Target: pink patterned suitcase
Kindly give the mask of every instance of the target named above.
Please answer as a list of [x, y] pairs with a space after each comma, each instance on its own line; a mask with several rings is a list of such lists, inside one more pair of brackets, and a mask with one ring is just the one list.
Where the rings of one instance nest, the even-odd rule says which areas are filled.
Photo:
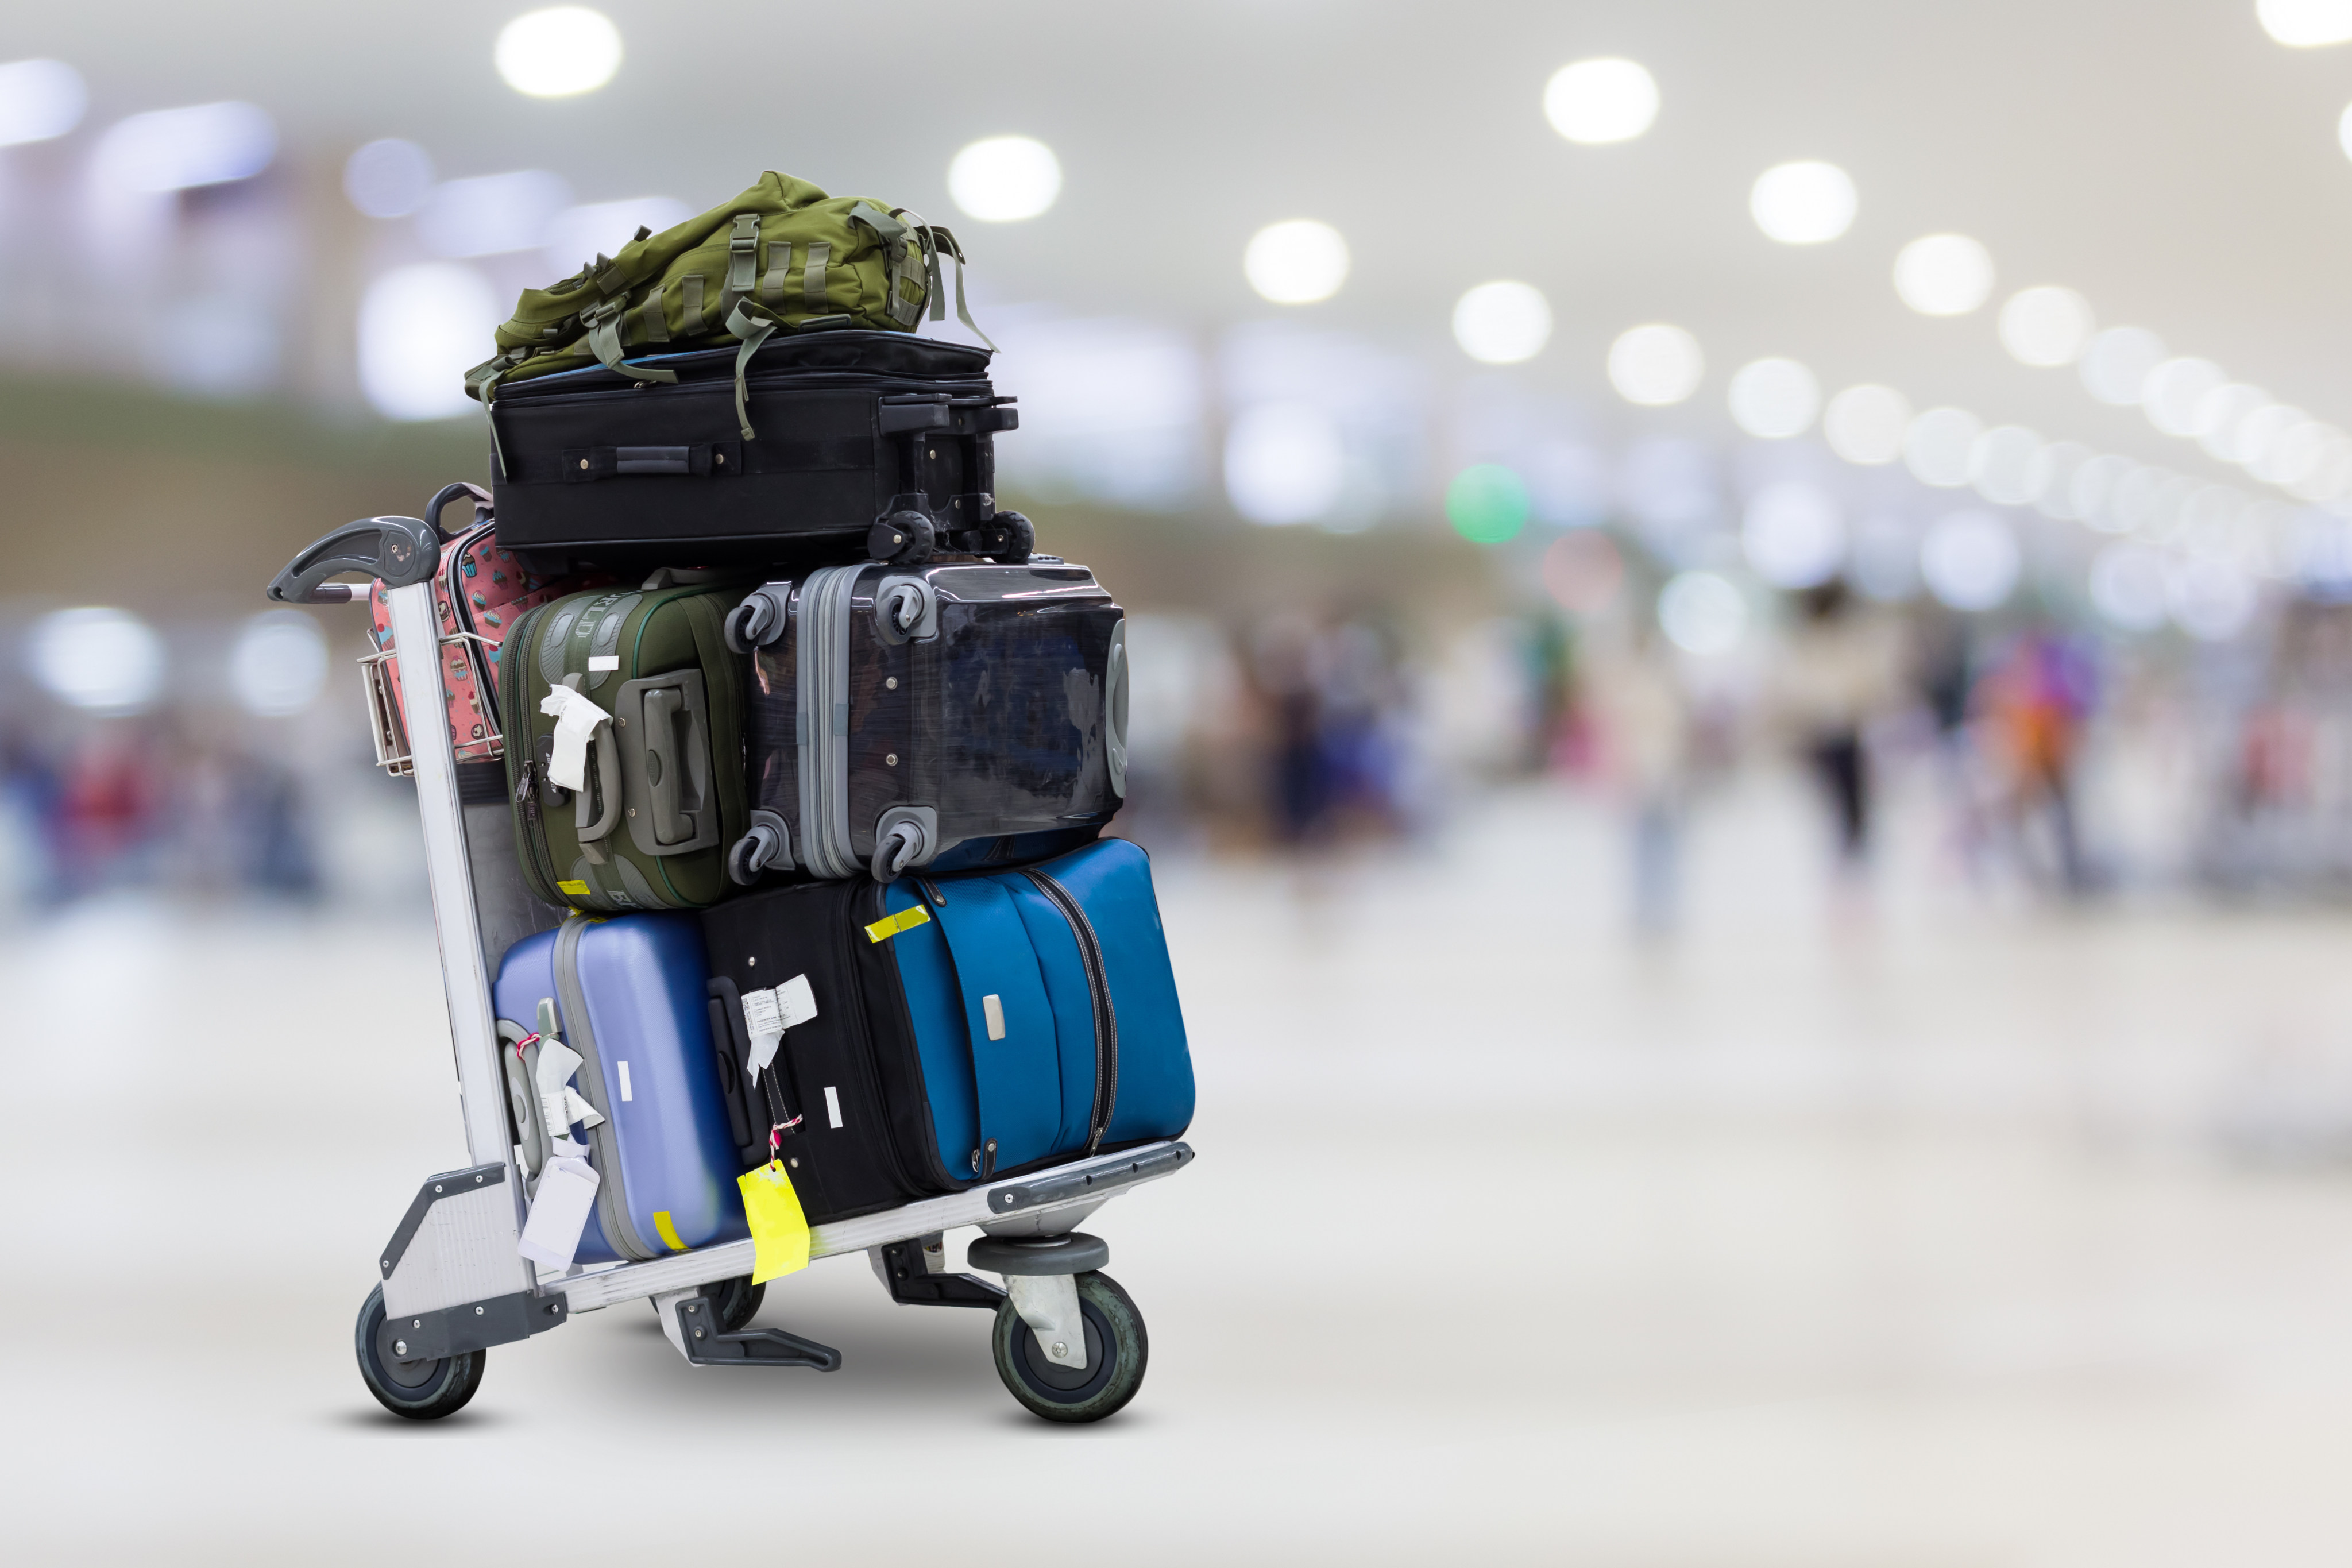
[[[488, 496], [477, 486], [451, 486], [435, 500], [434, 514], [447, 501], [470, 493], [476, 521], [445, 543], [436, 587], [436, 606], [443, 642], [448, 723], [459, 763], [489, 761], [503, 756], [495, 680], [498, 649], [507, 631], [528, 609], [594, 583], [587, 577], [542, 578], [524, 571], [497, 541]], [[374, 644], [381, 652], [383, 679], [404, 731], [407, 717], [392, 643], [386, 586], [378, 580], [370, 594]]]

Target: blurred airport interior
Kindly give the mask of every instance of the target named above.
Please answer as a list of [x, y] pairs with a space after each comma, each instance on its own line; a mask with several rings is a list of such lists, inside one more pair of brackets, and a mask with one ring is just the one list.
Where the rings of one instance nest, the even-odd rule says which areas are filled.
[[[487, 479], [488, 434], [462, 384], [514, 297], [779, 170], [952, 223], [1020, 428], [998, 441], [1002, 492], [1128, 605], [1136, 683], [1127, 833], [1159, 854], [1203, 1077], [1202, 1171], [1225, 1125], [1271, 1181], [1307, 1078], [1384, 1026], [1361, 988], [1388, 983], [1423, 1040], [1559, 1117], [1493, 1157], [1523, 1183], [1574, 1169], [1588, 1219], [1617, 1187], [1657, 1197], [1662, 1146], [1735, 1182], [1745, 1138], [1857, 1155], [1854, 1182], [1996, 1128], [2035, 1170], [2008, 1176], [1995, 1229], [2098, 1186], [2077, 1163], [2170, 1161], [2146, 1213], [2247, 1215], [2255, 1237], [2184, 1222], [2179, 1270], [2249, 1267], [2352, 1309], [2352, 1285], [2312, 1258], [2352, 1221], [2352, 1005], [2325, 955], [2352, 937], [2352, 416], [2342, 258], [2352, 244], [2352, 0], [1884, 6], [1852, 0], [1417, 7], [1385, 0], [1209, 0], [1171, 12], [1048, 1], [836, 13], [719, 0], [681, 16], [635, 0], [553, 8], [100, 3], [12, 17], [0, 60], [0, 467], [9, 500], [0, 595], [0, 928], [21, 951], [6, 1053], [20, 1067], [100, 951], [181, 964], [223, 932], [307, 965], [357, 931], [418, 963], [429, 918], [410, 785], [375, 767], [360, 688], [358, 613], [263, 607], [260, 587], [296, 549], [350, 517], [411, 512], [442, 482]], [[1761, 1521], [1743, 1545], [1621, 1519], [1592, 1538], [1623, 1563], [2094, 1562], [2174, 1560], [2149, 1531], [2105, 1531], [2123, 1489], [1972, 1537], [1930, 1503], [1851, 1538]], [[2130, 1400], [2239, 1386], [2195, 1351], [2108, 1363], [2095, 1304], [2063, 1336]], [[2242, 1561], [2326, 1563], [2352, 1538], [2287, 1482], [2266, 1549]], [[1796, 1355], [1756, 1397], [1841, 1404], [1868, 1446], [1871, 1394]], [[1412, 1118], [1422, 1094], [1385, 1038], [1344, 1113]], [[1550, 933], [1450, 947], [1417, 973], [1398, 931], [1438, 930], [1437, 910]], [[1933, 1315], [1907, 1283], [1840, 1310], [1895, 1341]], [[1736, 1226], [1687, 1235], [1689, 1278], [1740, 1287]], [[1627, 1375], [1681, 1409], [1750, 1396], [1750, 1382]], [[2267, 1321], [2263, 1305], [2203, 1303], [2215, 1345]], [[1481, 987], [1457, 1016], [1513, 1038], [1452, 1042], [1440, 993]], [[1673, 1329], [1603, 1317], [1666, 1365]], [[430, 1002], [431, 973], [347, 980]], [[2003, 1255], [2000, 1278], [2048, 1281], [2064, 1261]], [[1879, 1238], [1853, 1265], [1903, 1272], [1907, 1241]], [[184, 1013], [238, 1075], [269, 1070]], [[383, 1133], [401, 1148], [455, 1148], [451, 1128]], [[2039, 1431], [2032, 1405], [1987, 1415], [1995, 1431]], [[1927, 1394], [1967, 1400], [1967, 1355]], [[2196, 1542], [2230, 1538], [2228, 1488]], [[2120, 1273], [2161, 1298], [2171, 1264]], [[1598, 1384], [1538, 1383], [1567, 1409]]]

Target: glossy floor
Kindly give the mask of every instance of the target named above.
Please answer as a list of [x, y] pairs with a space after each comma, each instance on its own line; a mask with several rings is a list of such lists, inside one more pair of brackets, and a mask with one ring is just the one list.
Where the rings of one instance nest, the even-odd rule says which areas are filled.
[[764, 1318], [843, 1348], [841, 1373], [688, 1370], [635, 1305], [492, 1354], [482, 1393], [459, 1418], [415, 1427], [380, 1414], [352, 1372], [350, 1327], [377, 1247], [422, 1173], [463, 1163], [428, 927], [415, 911], [296, 921], [110, 905], [13, 930], [0, 948], [1, 1174], [7, 1186], [0, 1510], [25, 1561], [514, 1562], [528, 1556], [925, 1562], [1005, 1553], [1108, 1563], [1549, 1561], [1637, 1565], [2296, 1565], [2352, 1558], [2352, 1174], [2336, 1162], [2352, 1128], [2352, 920], [2339, 914], [2121, 909], [2063, 915], [1952, 885], [1926, 818], [1892, 849], [1874, 903], [1823, 895], [1805, 802], [1768, 785], [1694, 829], [1687, 929], [1647, 944], [1621, 933], [1612, 819], [1545, 793], [1485, 806], [1444, 847], [1302, 872], [1163, 860], [1161, 881], [1203, 1088], [1193, 1169], [1097, 1216], [1153, 1336], [1150, 1374], [1130, 1411], [1098, 1428], [1053, 1429], [1020, 1413], [995, 1383], [980, 1314], [889, 1307], [861, 1259], [830, 1260], [772, 1289]]

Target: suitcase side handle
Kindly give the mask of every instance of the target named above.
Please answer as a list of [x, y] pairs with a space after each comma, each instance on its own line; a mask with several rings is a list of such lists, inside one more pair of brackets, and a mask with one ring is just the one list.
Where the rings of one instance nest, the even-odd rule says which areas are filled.
[[350, 603], [366, 596], [364, 585], [327, 584], [325, 579], [348, 572], [383, 580], [388, 588], [404, 587], [428, 581], [437, 569], [442, 541], [431, 524], [420, 519], [387, 516], [358, 520], [330, 532], [299, 552], [269, 584], [266, 595], [271, 601], [293, 604]]

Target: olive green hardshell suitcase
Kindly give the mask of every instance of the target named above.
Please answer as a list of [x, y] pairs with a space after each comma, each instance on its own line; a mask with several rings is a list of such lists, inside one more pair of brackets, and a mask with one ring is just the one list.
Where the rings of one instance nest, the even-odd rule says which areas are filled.
[[[644, 588], [615, 587], [574, 594], [531, 610], [500, 648], [499, 689], [506, 710], [506, 761], [518, 850], [532, 892], [549, 903], [598, 913], [703, 908], [736, 891], [723, 867], [728, 849], [748, 828], [741, 731], [741, 660], [727, 649], [722, 623], [744, 590], [704, 585], [656, 586], [667, 575], [658, 573]], [[560, 787], [547, 777], [557, 721], [541, 709], [551, 687], [571, 684], [612, 717], [594, 728], [580, 791]]]

